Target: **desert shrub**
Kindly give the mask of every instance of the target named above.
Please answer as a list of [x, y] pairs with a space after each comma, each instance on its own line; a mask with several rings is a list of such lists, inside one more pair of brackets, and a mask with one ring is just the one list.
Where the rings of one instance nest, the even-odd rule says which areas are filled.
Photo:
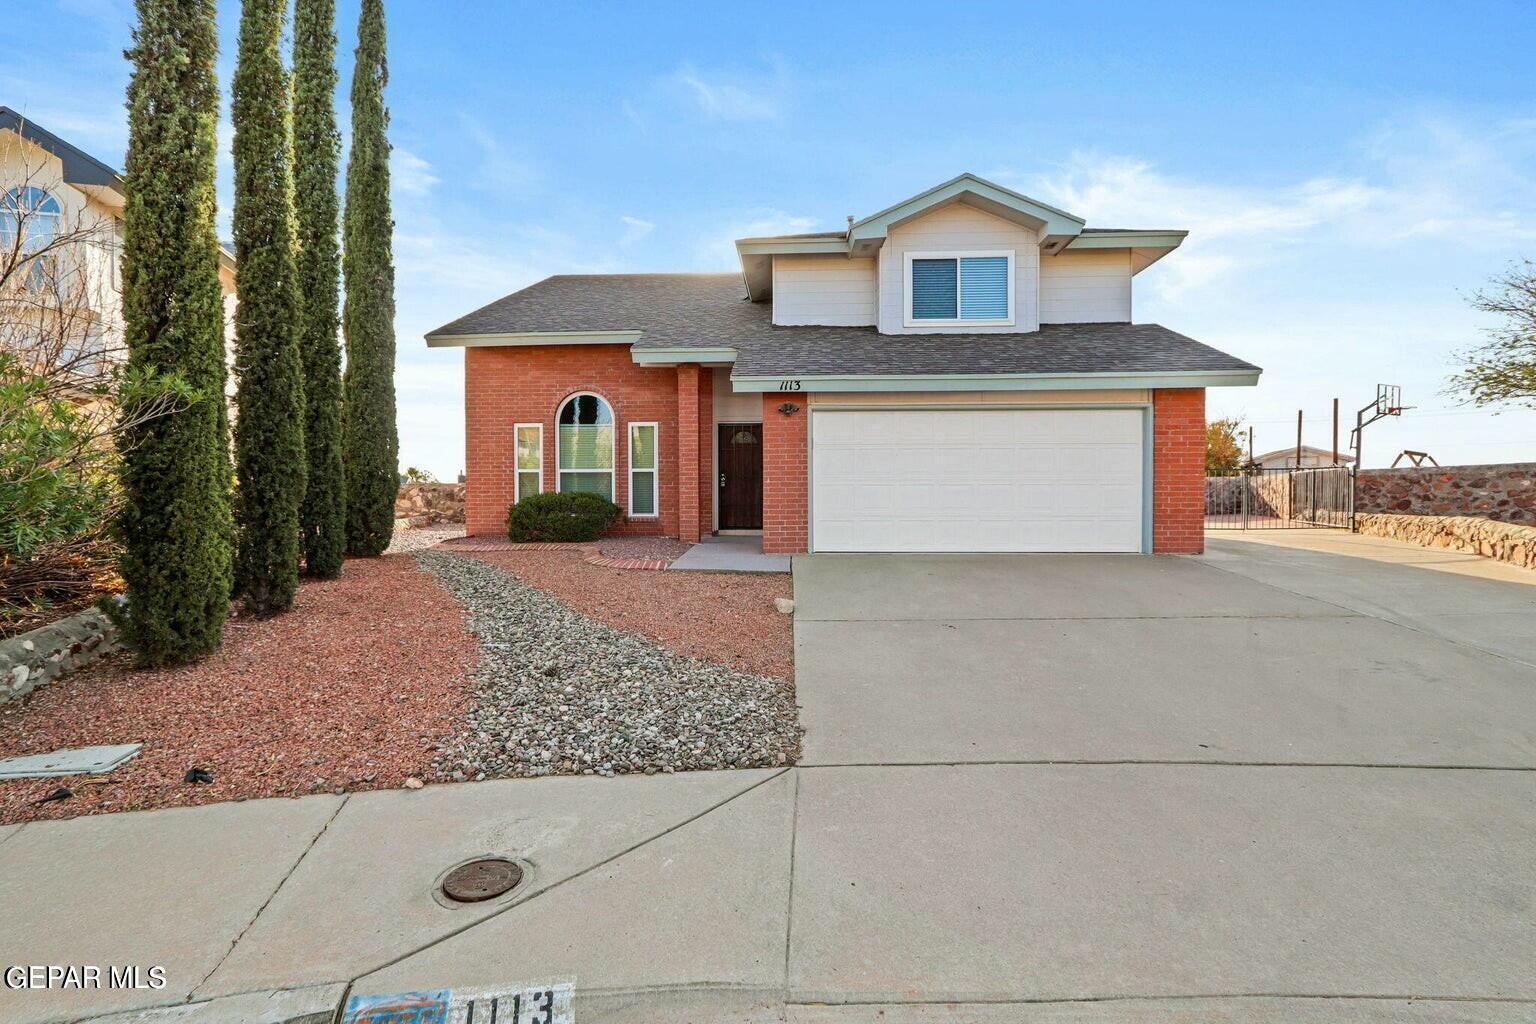
[[163, 416], [195, 398], [176, 380], [113, 368], [89, 374], [62, 371], [32, 347], [25, 363], [11, 352], [0, 351], [0, 636], [47, 621], [51, 611], [63, 614], [89, 603], [94, 596], [122, 589], [114, 564], [118, 553], [103, 530], [121, 505], [116, 481], [120, 452], [114, 444], [120, 424], [119, 399], [133, 395], [143, 411]]
[[567, 492], [563, 493], [542, 493], [528, 496], [510, 507], [508, 518], [508, 535], [513, 542], [577, 542], [597, 540], [618, 518], [622, 512], [616, 504], [596, 494]]

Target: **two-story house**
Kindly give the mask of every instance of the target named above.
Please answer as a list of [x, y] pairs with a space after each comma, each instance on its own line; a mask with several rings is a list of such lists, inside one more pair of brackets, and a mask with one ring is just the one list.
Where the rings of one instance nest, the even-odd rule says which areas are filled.
[[1182, 244], [1185, 231], [1091, 228], [1080, 218], [967, 173], [836, 231], [738, 240], [741, 273], [555, 276], [498, 300], [427, 335], [428, 345], [465, 347], [468, 530], [473, 534], [500, 533], [510, 504], [539, 491], [594, 491], [615, 500], [626, 514], [615, 531], [696, 539], [711, 532], [761, 531], [763, 551], [1073, 551], [1200, 552], [1203, 548], [1205, 388], [1256, 385], [1260, 369], [1159, 325], [1132, 323], [1133, 278]]
[[[0, 247], [17, 254], [10, 264], [20, 266], [27, 251], [51, 250], [48, 262], [52, 280], [42, 281], [40, 261], [31, 261], [13, 284], [38, 294], [38, 301], [8, 304], [8, 312], [46, 305], [76, 321], [67, 329], [84, 342], [114, 357], [123, 357], [120, 260], [125, 196], [123, 177], [113, 168], [8, 107], [0, 106]], [[220, 246], [219, 275], [224, 300], [226, 356], [232, 364], [234, 311], [237, 306], [235, 260], [228, 247]], [[4, 334], [25, 331], [25, 324], [6, 323]], [[234, 395], [233, 378], [227, 386], [227, 397]]]

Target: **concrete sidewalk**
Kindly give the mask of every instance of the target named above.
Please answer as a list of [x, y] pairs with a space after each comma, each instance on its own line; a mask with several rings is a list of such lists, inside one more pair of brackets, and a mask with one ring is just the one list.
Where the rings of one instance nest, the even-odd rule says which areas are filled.
[[[1536, 1018], [1536, 852], [1536, 670], [1455, 616], [1535, 616], [1536, 587], [1372, 558], [1364, 548], [1329, 553], [1219, 539], [1208, 558], [813, 556], [796, 564], [798, 686], [808, 733], [804, 763], [795, 769], [643, 777], [518, 780], [113, 815], [0, 829], [0, 955], [5, 962], [164, 965], [169, 983], [159, 990], [0, 994], [0, 1021], [41, 1022], [173, 1004], [143, 1021], [328, 1021], [346, 994], [572, 983], [580, 1022], [798, 1022], [802, 1024], [998, 1024], [1529, 1021]], [[451, 908], [432, 899], [433, 884], [452, 865], [491, 853], [530, 863], [530, 878], [503, 900]], [[1367, 596], [1343, 578], [1368, 574]]]

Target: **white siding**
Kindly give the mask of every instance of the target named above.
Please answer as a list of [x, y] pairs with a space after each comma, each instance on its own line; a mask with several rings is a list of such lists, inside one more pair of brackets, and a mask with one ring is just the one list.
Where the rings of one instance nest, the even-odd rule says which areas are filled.
[[[952, 203], [891, 229], [879, 253], [879, 286], [878, 325], [881, 333], [894, 334], [923, 333], [1005, 333], [1030, 332], [1038, 329], [1039, 238], [1036, 231], [960, 203]], [[1006, 249], [1014, 250], [1014, 325], [991, 327], [960, 325], [953, 327], [904, 327], [906, 251], [985, 250]]]
[[714, 423], [749, 423], [760, 422], [762, 418], [762, 394], [753, 392], [736, 392], [732, 390], [729, 368], [720, 367], [713, 370], [712, 394], [713, 418]]
[[1041, 258], [1039, 271], [1040, 323], [1130, 322], [1131, 318], [1131, 267], [1129, 249], [1062, 253]]
[[773, 257], [773, 322], [777, 325], [866, 326], [875, 324], [875, 265], [873, 259], [851, 259], [839, 256], [806, 256], [782, 255]]

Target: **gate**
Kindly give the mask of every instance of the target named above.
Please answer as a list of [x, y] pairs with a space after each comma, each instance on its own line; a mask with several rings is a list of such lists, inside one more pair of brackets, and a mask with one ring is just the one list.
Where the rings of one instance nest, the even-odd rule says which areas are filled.
[[1354, 529], [1354, 473], [1352, 467], [1331, 466], [1316, 468], [1292, 469], [1249, 468], [1230, 475], [1206, 476], [1205, 524], [1208, 529], [1271, 529], [1326, 528]]

